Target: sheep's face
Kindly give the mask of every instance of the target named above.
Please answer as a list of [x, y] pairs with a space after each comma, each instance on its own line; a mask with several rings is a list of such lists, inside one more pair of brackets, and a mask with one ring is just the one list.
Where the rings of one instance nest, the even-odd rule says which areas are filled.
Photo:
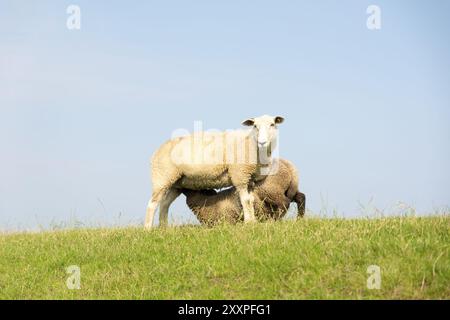
[[284, 120], [284, 118], [280, 116], [275, 117], [267, 115], [265, 115], [255, 118], [247, 119], [241, 123], [245, 126], [251, 126], [253, 127], [252, 131], [257, 142], [258, 148], [274, 148], [276, 143], [278, 132], [277, 125], [282, 123]]

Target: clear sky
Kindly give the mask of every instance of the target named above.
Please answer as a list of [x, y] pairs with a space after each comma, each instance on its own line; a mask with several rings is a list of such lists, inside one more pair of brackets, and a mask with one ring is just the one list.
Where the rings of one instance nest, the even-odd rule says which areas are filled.
[[[287, 120], [280, 127], [280, 155], [296, 164], [301, 174], [301, 190], [307, 195], [308, 209], [315, 212], [328, 211], [351, 217], [365, 214], [360, 204], [391, 212], [400, 200], [425, 214], [450, 203], [450, 71], [450, 1], [375, 0], [317, 1], [100, 1], [44, 1], [0, 0], [0, 229], [32, 228], [76, 220], [84, 224], [142, 223], [150, 193], [149, 158], [154, 150], [178, 128], [193, 130], [194, 121], [201, 120], [206, 130], [239, 128], [241, 120], [263, 114], [282, 115]], [[81, 7], [81, 30], [68, 30], [66, 9], [71, 3]], [[368, 30], [366, 9], [371, 3], [381, 7], [381, 30]], [[181, 196], [169, 212], [175, 221], [193, 220]]]

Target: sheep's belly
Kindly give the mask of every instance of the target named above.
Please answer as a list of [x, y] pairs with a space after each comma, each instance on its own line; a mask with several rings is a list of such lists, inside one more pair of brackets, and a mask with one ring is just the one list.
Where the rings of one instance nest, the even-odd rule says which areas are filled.
[[232, 185], [231, 179], [228, 174], [225, 172], [221, 174], [211, 177], [210, 175], [206, 176], [201, 174], [195, 175], [190, 174], [189, 176], [184, 176], [176, 182], [176, 187], [180, 188], [184, 188], [194, 190], [217, 189], [228, 187]]

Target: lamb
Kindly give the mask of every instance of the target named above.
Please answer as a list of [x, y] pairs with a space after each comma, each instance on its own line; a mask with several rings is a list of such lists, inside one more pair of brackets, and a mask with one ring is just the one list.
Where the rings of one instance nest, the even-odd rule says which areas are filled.
[[169, 206], [181, 193], [180, 189], [200, 190], [215, 189], [234, 186], [243, 209], [245, 223], [255, 221], [254, 198], [250, 187], [253, 182], [264, 179], [271, 166], [271, 155], [276, 146], [278, 130], [276, 126], [284, 121], [284, 117], [264, 115], [260, 117], [247, 119], [241, 123], [252, 128], [248, 131], [214, 132], [200, 132], [170, 140], [165, 143], [154, 153], [151, 163], [152, 182], [153, 192], [146, 211], [145, 228], [150, 229], [153, 225], [154, 215], [159, 204], [160, 225], [167, 225], [168, 213]]
[[[291, 202], [296, 202], [297, 206], [297, 214], [298, 218], [304, 217], [305, 207], [305, 195], [298, 191], [298, 175], [295, 166], [289, 161], [282, 159], [277, 159], [279, 167], [276, 173], [272, 175], [268, 175], [265, 179], [256, 183], [254, 188], [255, 202], [255, 209], [258, 220], [263, 220], [272, 219], [277, 220], [282, 218], [286, 213]], [[182, 192], [186, 197], [186, 202], [188, 206], [194, 213], [200, 222], [208, 226], [212, 226], [222, 223], [236, 223], [242, 220], [242, 207], [235, 187], [218, 192], [211, 190], [204, 190], [198, 191], [183, 189]]]

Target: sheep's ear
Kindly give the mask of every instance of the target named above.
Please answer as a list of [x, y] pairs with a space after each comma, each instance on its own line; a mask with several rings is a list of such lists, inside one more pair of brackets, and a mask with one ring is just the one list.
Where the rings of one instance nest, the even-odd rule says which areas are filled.
[[275, 118], [275, 122], [276, 124], [280, 124], [284, 122], [284, 118], [280, 116], [276, 116]]
[[248, 119], [242, 122], [242, 125], [247, 126], [253, 126], [254, 124], [254, 118], [249, 118], [251, 119]]

